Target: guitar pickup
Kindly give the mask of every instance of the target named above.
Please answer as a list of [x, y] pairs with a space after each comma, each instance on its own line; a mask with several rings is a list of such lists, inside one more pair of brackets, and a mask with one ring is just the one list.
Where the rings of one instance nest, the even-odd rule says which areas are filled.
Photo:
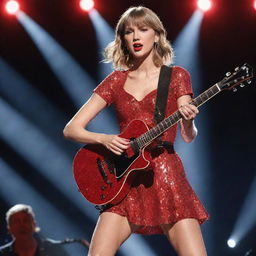
[[110, 173], [113, 174], [115, 173], [115, 167], [114, 163], [110, 160], [109, 159], [105, 159], [105, 161], [108, 167]]

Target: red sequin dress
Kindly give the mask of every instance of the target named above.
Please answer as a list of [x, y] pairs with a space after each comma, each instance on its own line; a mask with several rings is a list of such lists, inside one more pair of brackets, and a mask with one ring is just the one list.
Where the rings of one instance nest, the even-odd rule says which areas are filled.
[[[142, 227], [135, 233], [148, 234], [162, 234], [163, 232], [160, 226], [162, 224], [174, 223], [185, 218], [195, 218], [201, 223], [208, 219], [208, 215], [202, 204], [191, 187], [186, 177], [182, 163], [178, 155], [174, 152], [169, 153], [163, 148], [162, 152], [153, 157], [154, 169], [151, 171], [141, 171], [136, 178], [132, 187], [126, 198], [117, 205], [110, 207], [107, 211], [116, 213], [122, 216], [126, 216], [128, 221]], [[121, 133], [129, 123], [135, 119], [143, 120], [150, 128], [154, 126], [153, 118], [156, 99], [157, 90], [152, 91], [139, 101], [123, 89], [129, 71], [115, 71], [105, 78], [101, 83], [94, 91], [104, 99], [108, 105], [114, 104], [116, 109]], [[177, 110], [177, 98], [183, 95], [192, 95], [192, 90], [190, 77], [188, 71], [176, 65], [173, 69], [166, 109], [166, 117], [170, 115]], [[163, 140], [174, 143], [177, 130], [177, 123], [163, 134]]]

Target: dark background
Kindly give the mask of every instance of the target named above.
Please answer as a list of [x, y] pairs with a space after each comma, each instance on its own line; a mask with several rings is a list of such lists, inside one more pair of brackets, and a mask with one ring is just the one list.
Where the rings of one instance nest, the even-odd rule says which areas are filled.
[[[202, 112], [208, 116], [209, 144], [213, 166], [210, 167], [213, 203], [211, 215], [211, 220], [213, 228], [210, 235], [214, 242], [212, 255], [243, 255], [245, 251], [256, 244], [256, 230], [253, 224], [250, 232], [233, 251], [226, 246], [226, 241], [232, 231], [242, 205], [255, 176], [256, 166], [255, 160], [256, 130], [256, 105], [255, 101], [256, 93], [255, 80], [251, 85], [239, 90], [236, 94], [225, 91], [202, 108]], [[215, 0], [213, 9], [205, 14], [200, 33], [199, 48], [200, 60], [202, 64], [202, 91], [221, 79], [225, 73], [246, 62], [256, 68], [256, 11], [252, 8], [253, 0]], [[23, 10], [57, 40], [92, 77], [97, 81], [98, 53], [96, 38], [92, 24], [87, 14], [80, 11], [77, 2], [73, 0], [22, 0], [22, 6]], [[0, 56], [52, 102], [67, 116], [67, 120], [73, 116], [77, 109], [54, 75], [34, 44], [17, 20], [3, 12], [3, 1], [1, 1], [0, 26]], [[172, 43], [188, 21], [195, 9], [195, 1], [188, 0], [152, 1], [121, 1], [113, 0], [101, 1], [97, 0], [95, 7], [108, 23], [114, 28], [120, 15], [129, 7], [133, 5], [144, 5], [154, 10], [161, 18], [168, 33], [168, 38]], [[13, 149], [0, 138], [1, 146], [1, 157], [32, 184], [36, 184], [37, 180], [32, 179], [30, 173], [35, 170]], [[169, 246], [163, 237], [155, 236], [145, 238], [155, 250], [157, 255], [168, 255]], [[0, 244], [4, 243], [7, 237], [5, 227], [4, 217], [5, 211], [11, 206], [0, 196]], [[61, 209], [65, 210], [65, 203], [53, 198], [64, 197], [52, 187], [48, 187], [49, 199], [57, 204]], [[67, 211], [71, 218], [75, 216], [77, 222], [83, 221], [82, 216], [79, 210]], [[90, 235], [93, 230], [94, 223], [88, 223], [86, 232]], [[38, 191], [46, 195], [47, 191], [38, 186]], [[70, 154], [74, 154], [78, 146], [73, 145]], [[41, 180], [43, 187], [47, 186], [47, 181]]]

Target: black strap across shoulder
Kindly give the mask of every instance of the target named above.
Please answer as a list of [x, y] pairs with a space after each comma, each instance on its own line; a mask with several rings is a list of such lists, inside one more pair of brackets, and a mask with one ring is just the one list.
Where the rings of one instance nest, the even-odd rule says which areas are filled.
[[161, 68], [159, 78], [157, 91], [157, 95], [155, 109], [154, 118], [154, 122], [157, 123], [161, 122], [164, 118], [165, 116], [166, 106], [168, 95], [169, 87], [171, 79], [172, 69], [172, 67], [169, 67], [165, 65], [164, 64]]

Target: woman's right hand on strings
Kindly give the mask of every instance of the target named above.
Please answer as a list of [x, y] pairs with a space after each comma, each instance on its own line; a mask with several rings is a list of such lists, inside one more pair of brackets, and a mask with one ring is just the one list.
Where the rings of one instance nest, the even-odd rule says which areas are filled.
[[105, 135], [102, 141], [102, 144], [108, 149], [114, 153], [118, 155], [121, 155], [124, 151], [125, 150], [129, 147], [130, 141], [129, 139], [122, 138], [117, 135]]

